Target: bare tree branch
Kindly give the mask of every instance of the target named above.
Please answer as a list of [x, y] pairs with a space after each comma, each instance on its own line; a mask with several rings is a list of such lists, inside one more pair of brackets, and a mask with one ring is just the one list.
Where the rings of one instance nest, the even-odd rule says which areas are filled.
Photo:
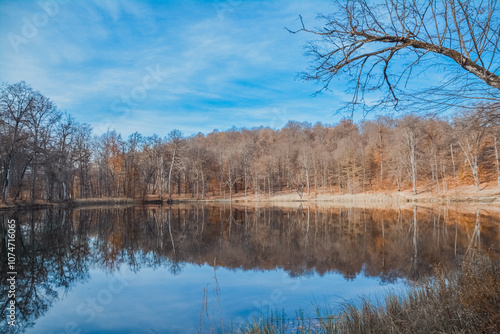
[[[315, 59], [317, 66], [312, 67], [303, 77], [307, 80], [316, 80], [323, 84], [321, 91], [326, 90], [334, 78], [357, 78], [347, 83], [347, 88], [353, 92], [351, 103], [356, 105], [370, 97], [370, 103], [362, 102], [362, 108], [366, 112], [376, 107], [414, 107], [415, 101], [423, 99], [430, 101], [434, 108], [441, 109], [445, 106], [469, 106], [471, 100], [485, 100], [500, 104], [500, 60], [497, 56], [499, 50], [500, 32], [500, 16], [497, 11], [497, 0], [489, 0], [478, 2], [472, 0], [442, 1], [432, 0], [424, 1], [387, 0], [383, 3], [374, 4], [363, 0], [336, 1], [335, 14], [320, 17], [326, 21], [324, 27], [319, 29], [308, 29], [300, 16], [301, 28], [295, 31], [288, 29], [291, 33], [306, 32], [318, 37], [309, 46], [309, 55]], [[378, 82], [386, 83], [383, 88]], [[443, 85], [448, 88], [441, 91]], [[407, 80], [400, 80], [404, 75]]]

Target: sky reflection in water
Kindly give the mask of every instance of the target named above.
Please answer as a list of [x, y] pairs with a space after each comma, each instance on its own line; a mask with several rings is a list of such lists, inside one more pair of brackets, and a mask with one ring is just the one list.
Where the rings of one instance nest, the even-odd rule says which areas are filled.
[[[169, 268], [144, 268], [135, 274], [129, 269], [121, 269], [119, 274], [112, 274], [96, 269], [91, 270], [89, 281], [75, 287], [41, 319], [29, 333], [58, 333], [66, 331], [65, 327], [75, 325], [74, 332], [107, 333], [170, 333], [199, 332], [201, 319], [203, 330], [219, 324], [221, 315], [216, 294], [216, 284], [213, 266], [183, 263], [181, 271], [177, 274], [172, 274]], [[225, 325], [242, 323], [269, 311], [285, 311], [286, 315], [293, 316], [300, 308], [311, 316], [315, 316], [315, 305], [328, 305], [335, 310], [342, 302], [361, 295], [374, 297], [390, 289], [397, 292], [406, 286], [401, 279], [390, 285], [381, 284], [380, 279], [367, 277], [360, 275], [354, 279], [347, 280], [339, 273], [328, 273], [322, 276], [315, 273], [297, 277], [290, 277], [288, 273], [281, 269], [261, 271], [255, 270], [229, 269], [218, 267], [216, 273], [220, 291], [219, 297]], [[119, 293], [111, 293], [112, 299], [108, 302], [107, 295], [102, 290], [109, 290], [109, 280], [114, 276], [124, 276], [127, 283]], [[209, 319], [204, 308], [203, 316], [199, 315], [205, 296], [208, 303]], [[96, 305], [88, 302], [87, 298], [95, 299]], [[116, 289], [120, 289], [120, 284], [116, 283]]]
[[[500, 227], [498, 215], [486, 209], [468, 213], [446, 208], [404, 208], [397, 210], [330, 207], [262, 208], [261, 207], [199, 206], [110, 208], [71, 210], [58, 209], [1, 213], [0, 217], [18, 220], [16, 267], [18, 272], [16, 298], [18, 305], [18, 326], [14, 330], [0, 319], [0, 333], [178, 333], [218, 330], [222, 318], [225, 327], [236, 325], [268, 312], [284, 311], [292, 320], [301, 308], [307, 316], [315, 317], [315, 307], [328, 305], [331, 311], [337, 311], [341, 303], [364, 296], [373, 299], [391, 290], [400, 293], [409, 283], [432, 276], [435, 263], [450, 270], [459, 266], [461, 258], [468, 252], [497, 245], [500, 239]], [[1, 259], [7, 259], [3, 247], [0, 251]], [[215, 259], [217, 264], [216, 280], [213, 265]], [[8, 287], [0, 284], [2, 295]], [[0, 229], [1, 242], [6, 231]], [[2, 281], [7, 280], [1, 271]]]

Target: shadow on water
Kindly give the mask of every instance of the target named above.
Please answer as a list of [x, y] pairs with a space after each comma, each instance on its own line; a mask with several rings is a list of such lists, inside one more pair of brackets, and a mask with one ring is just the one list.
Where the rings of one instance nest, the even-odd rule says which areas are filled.
[[485, 210], [464, 214], [445, 207], [392, 210], [335, 207], [287, 209], [250, 207], [198, 206], [179, 205], [168, 208], [155, 207], [108, 208], [71, 210], [59, 209], [19, 212], [4, 212], [0, 214], [0, 234], [1, 296], [7, 295], [7, 219], [16, 219], [16, 269], [18, 273], [16, 284], [17, 325], [13, 330], [7, 323], [7, 300], [2, 297], [0, 328], [1, 333], [20, 333], [26, 331], [73, 287], [88, 280], [90, 268], [98, 268], [111, 272], [124, 265], [135, 273], [145, 268], [167, 267], [173, 275], [182, 273], [184, 263], [212, 265], [216, 257], [218, 266], [230, 269], [263, 270], [283, 269], [291, 277], [332, 272], [339, 272], [348, 280], [362, 274], [369, 277], [379, 277], [383, 282], [390, 283], [399, 278], [412, 282], [431, 276], [435, 265], [439, 263], [443, 268], [456, 269], [465, 254], [479, 248], [488, 248], [499, 243], [500, 236], [499, 217], [489, 216]]

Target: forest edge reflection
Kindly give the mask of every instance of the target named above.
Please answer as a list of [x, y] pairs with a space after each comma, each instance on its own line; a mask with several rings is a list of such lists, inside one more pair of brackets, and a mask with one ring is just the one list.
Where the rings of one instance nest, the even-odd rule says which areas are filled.
[[[438, 263], [444, 268], [457, 268], [465, 253], [497, 245], [499, 240], [499, 218], [480, 208], [473, 213], [460, 213], [444, 206], [433, 209], [418, 207], [402, 208], [398, 210], [333, 207], [314, 208], [306, 207], [293, 208], [182, 205], [169, 207], [142, 207], [86, 209], [57, 209], [2, 213], [2, 269], [7, 267], [6, 245], [7, 219], [18, 220], [16, 235], [17, 263], [19, 273], [17, 283], [18, 325], [13, 332], [22, 332], [31, 327], [57, 300], [74, 286], [88, 280], [90, 267], [106, 268], [113, 276], [123, 264], [136, 272], [144, 268], [168, 266], [171, 273], [178, 274], [182, 269], [182, 263], [212, 264], [217, 257], [217, 265], [231, 269], [256, 270], [270, 270], [281, 268], [293, 277], [315, 273], [322, 275], [331, 271], [339, 272], [347, 279], [352, 279], [361, 273], [389, 282], [401, 277], [411, 282], [431, 276], [434, 265]], [[2, 305], [1, 332], [8, 332], [6, 305]], [[6, 291], [6, 270], [2, 270], [2, 296]]]

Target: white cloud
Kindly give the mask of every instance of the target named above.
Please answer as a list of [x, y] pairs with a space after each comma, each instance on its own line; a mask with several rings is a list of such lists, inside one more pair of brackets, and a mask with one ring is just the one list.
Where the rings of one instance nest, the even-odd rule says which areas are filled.
[[[299, 14], [312, 20], [315, 11], [325, 7], [329, 1], [305, 2], [300, 1], [242, 2], [225, 10], [223, 14], [210, 4], [195, 2], [177, 2], [99, 1], [90, 2], [70, 2], [61, 6], [58, 14], [50, 18], [47, 24], [16, 53], [10, 46], [6, 36], [9, 31], [21, 32], [20, 20], [41, 10], [31, 2], [27, 7], [14, 2], [0, 2], [0, 18], [4, 23], [0, 28], [0, 49], [0, 81], [15, 82], [24, 80], [55, 101], [61, 109], [65, 109], [81, 121], [92, 123], [96, 128], [103, 129], [112, 124], [116, 129], [125, 133], [158, 131], [159, 135], [169, 133], [166, 129], [178, 128], [188, 133], [205, 132], [214, 128], [227, 129], [234, 125], [251, 127], [271, 122], [267, 112], [286, 104], [291, 118], [314, 122], [324, 114], [319, 111], [333, 109], [327, 99], [309, 99], [314, 90], [311, 85], [293, 81], [295, 74], [304, 69], [307, 61], [302, 55], [305, 36], [288, 34], [283, 28], [294, 25]], [[142, 85], [148, 66], [161, 68], [164, 75], [160, 83], [147, 91], [147, 97], [120, 113], [113, 111], [112, 103]]]

